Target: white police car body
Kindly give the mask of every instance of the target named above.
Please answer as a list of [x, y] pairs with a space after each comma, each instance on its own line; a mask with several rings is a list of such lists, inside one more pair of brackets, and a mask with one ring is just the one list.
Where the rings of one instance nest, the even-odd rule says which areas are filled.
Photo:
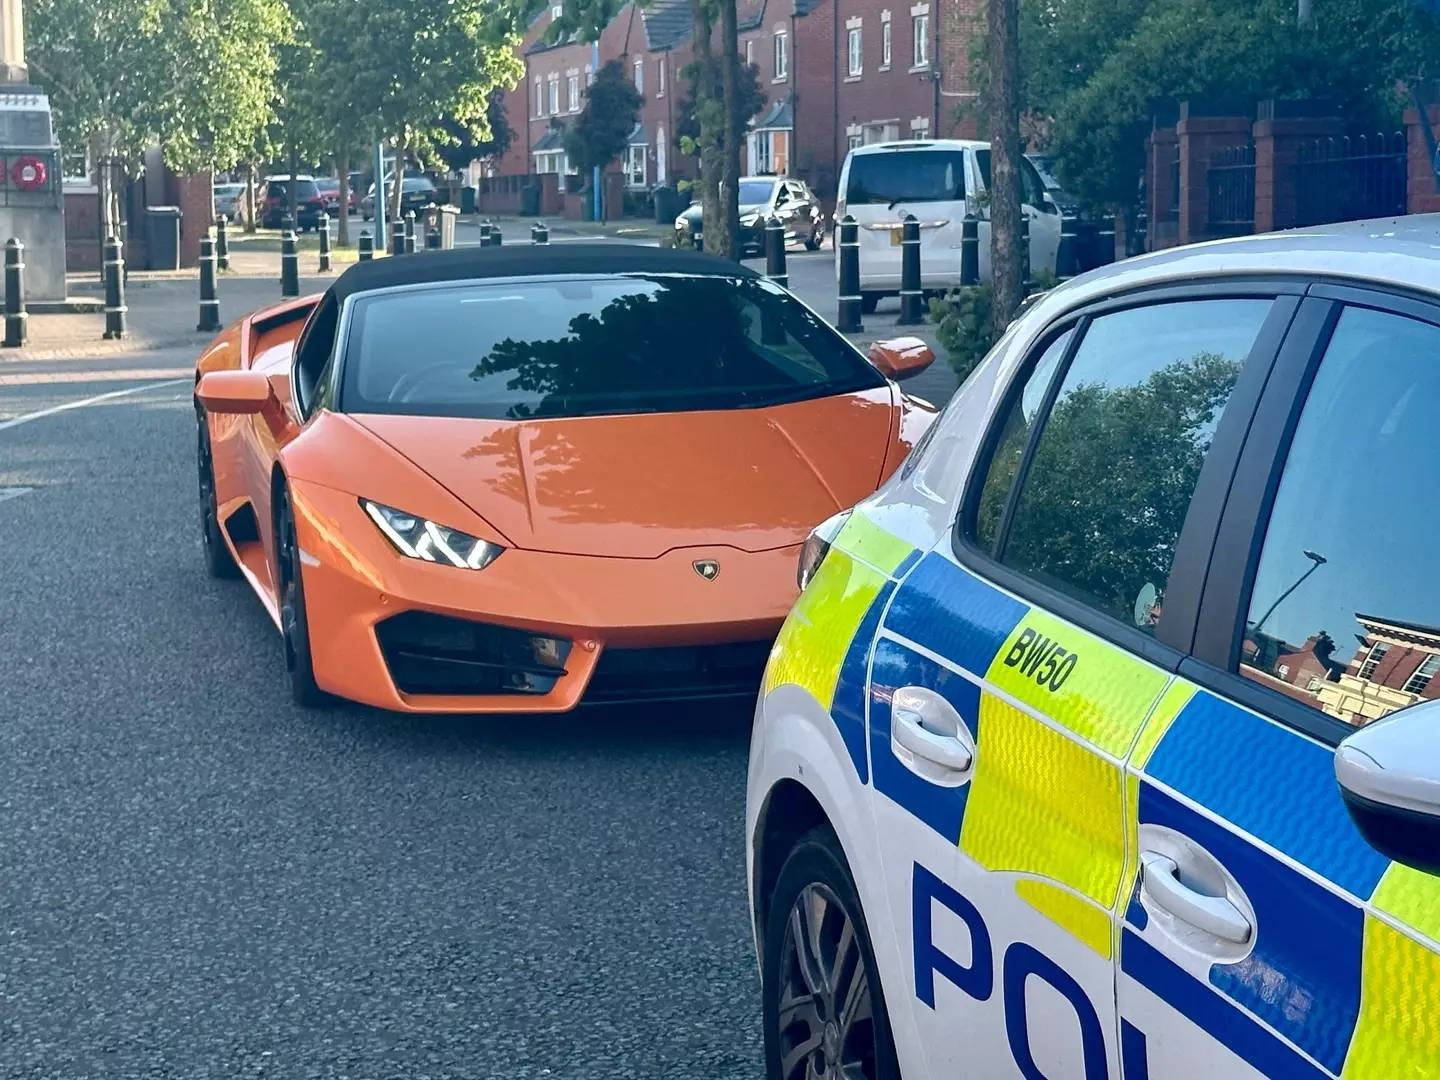
[[897, 473], [876, 495], [817, 529], [801, 562], [806, 586], [774, 648], [757, 709], [747, 786], [748, 870], [762, 978], [770, 1076], [1109, 1078], [1440, 1076], [1440, 702], [1440, 575], [1428, 569], [1440, 511], [1414, 484], [1440, 467], [1440, 259], [1440, 219], [1423, 217], [1221, 242], [1133, 259], [1060, 286], [1014, 324]]

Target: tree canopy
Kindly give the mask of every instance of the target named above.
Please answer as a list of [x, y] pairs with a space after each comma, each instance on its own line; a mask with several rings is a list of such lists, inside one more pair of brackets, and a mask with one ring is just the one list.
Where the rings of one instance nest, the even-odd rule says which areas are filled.
[[629, 136], [635, 127], [643, 99], [628, 77], [620, 60], [610, 60], [601, 67], [586, 96], [584, 110], [564, 132], [564, 146], [572, 164], [584, 173], [596, 167], [603, 167], [624, 151]]

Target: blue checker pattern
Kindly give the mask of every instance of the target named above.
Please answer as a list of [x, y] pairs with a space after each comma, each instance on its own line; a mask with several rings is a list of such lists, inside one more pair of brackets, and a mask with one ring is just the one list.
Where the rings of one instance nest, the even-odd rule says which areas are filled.
[[1197, 692], [1168, 729], [1145, 769], [1145, 773], [1253, 836], [1279, 850], [1359, 898], [1369, 898], [1390, 862], [1365, 841], [1346, 812], [1333, 772], [1333, 751], [1202, 690]]
[[902, 765], [891, 747], [891, 696], [896, 689], [907, 686], [922, 686], [943, 696], [956, 710], [978, 741], [980, 693], [978, 686], [945, 667], [887, 637], [877, 644], [871, 666], [870, 733], [874, 787], [944, 837], [949, 843], [958, 844], [970, 783], [952, 789], [928, 782]]
[[897, 586], [890, 580], [879, 591], [859, 625], [843, 660], [832, 703], [832, 718], [839, 732], [862, 784], [869, 783], [865, 727], [865, 687], [869, 655], [885, 606]]
[[1212, 986], [1277, 1031], [1337, 1075], [1341, 1069], [1359, 1016], [1364, 919], [1363, 911], [1234, 832], [1187, 807], [1150, 784], [1142, 783], [1139, 796], [1139, 823], [1170, 827], [1200, 845], [1233, 875], [1255, 910], [1255, 938], [1251, 954], [1238, 964], [1213, 964], [1208, 977]]
[[922, 558], [897, 593], [883, 623], [886, 628], [917, 643], [969, 671], [983, 677], [1000, 648], [1029, 609], [933, 551]]

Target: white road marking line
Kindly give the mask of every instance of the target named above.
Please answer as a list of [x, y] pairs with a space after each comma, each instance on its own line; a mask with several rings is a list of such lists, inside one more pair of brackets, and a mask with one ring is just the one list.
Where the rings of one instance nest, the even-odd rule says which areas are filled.
[[190, 381], [187, 377], [149, 383], [139, 386], [111, 392], [63, 404], [5, 420], [0, 422], [0, 431], [66, 411], [85, 407], [102, 402], [172, 385], [176, 385]]
[[31, 492], [34, 489], [30, 487], [0, 487], [0, 502]]

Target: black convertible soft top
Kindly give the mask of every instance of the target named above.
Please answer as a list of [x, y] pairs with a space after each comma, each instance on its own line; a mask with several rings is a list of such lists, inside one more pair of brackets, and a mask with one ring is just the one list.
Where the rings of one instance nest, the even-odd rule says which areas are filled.
[[352, 264], [330, 286], [329, 293], [340, 303], [353, 294], [408, 284], [438, 283], [489, 278], [551, 275], [676, 273], [753, 278], [760, 276], [738, 263], [700, 252], [645, 247], [621, 242], [570, 242], [546, 245], [518, 244], [508, 247], [466, 247], [443, 251], [428, 251]]

